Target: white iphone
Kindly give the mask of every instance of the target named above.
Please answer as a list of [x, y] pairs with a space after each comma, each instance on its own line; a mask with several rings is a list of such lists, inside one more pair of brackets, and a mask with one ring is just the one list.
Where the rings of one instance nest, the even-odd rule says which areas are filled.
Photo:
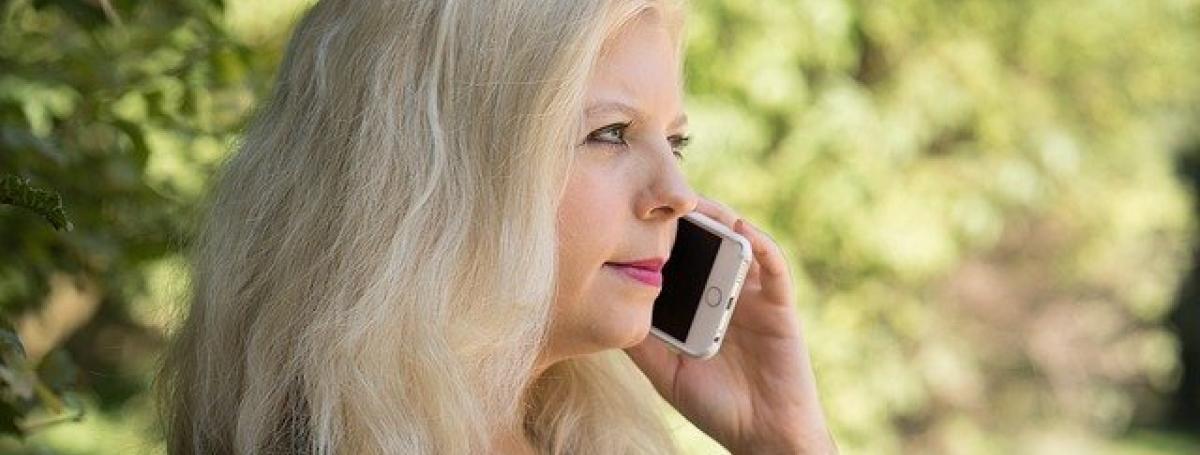
[[747, 239], [720, 223], [698, 212], [692, 212], [679, 219], [676, 237], [670, 256], [664, 266], [662, 288], [654, 303], [651, 332], [678, 352], [700, 359], [706, 359], [716, 354], [733, 311], [752, 257], [751, 247]]

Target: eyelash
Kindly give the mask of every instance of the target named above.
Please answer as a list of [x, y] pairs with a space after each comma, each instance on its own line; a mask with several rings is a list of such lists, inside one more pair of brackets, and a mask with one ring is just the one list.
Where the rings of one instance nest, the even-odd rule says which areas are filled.
[[[615, 146], [619, 145], [623, 146], [628, 144], [624, 140], [624, 130], [630, 126], [630, 122], [619, 122], [602, 127], [588, 134], [587, 141], [591, 142], [593, 141]], [[672, 152], [678, 159], [682, 160], [684, 156], [682, 152], [690, 142], [690, 136], [682, 135], [674, 135], [668, 138], [672, 146]], [[620, 136], [619, 143], [598, 139], [598, 136], [608, 132], [617, 132]]]

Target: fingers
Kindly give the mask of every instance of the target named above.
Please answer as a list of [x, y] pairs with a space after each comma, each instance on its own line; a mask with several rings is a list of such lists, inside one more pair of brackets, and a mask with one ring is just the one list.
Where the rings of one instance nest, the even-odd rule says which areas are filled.
[[787, 275], [787, 265], [786, 260], [777, 244], [764, 233], [744, 219], [738, 219], [734, 227], [734, 231], [749, 239], [757, 263], [761, 266], [761, 273], [774, 277]]
[[786, 260], [779, 245], [766, 234], [725, 205], [717, 201], [701, 196], [695, 210], [731, 228], [735, 232], [745, 237], [751, 245], [753, 258], [747, 277], [749, 283], [761, 283], [763, 291], [778, 301], [789, 301], [791, 297], [791, 281]]
[[732, 228], [734, 223], [739, 217], [733, 210], [721, 203], [706, 198], [701, 196], [698, 201], [696, 211], [701, 213], [715, 220], [728, 227]]
[[748, 283], [756, 283], [760, 282], [761, 278], [761, 267], [757, 259], [753, 259], [748, 269], [747, 276], [746, 278]]
[[750, 242], [754, 258], [751, 265], [751, 272], [747, 277], [748, 283], [757, 283], [761, 286], [761, 290], [767, 301], [790, 306], [793, 296], [791, 278], [788, 272], [786, 261], [776, 243], [744, 219], [740, 219], [735, 223], [734, 231], [743, 236]]
[[[695, 210], [730, 227], [736, 232], [748, 239], [754, 252], [755, 260], [751, 267], [753, 272], [761, 264], [762, 272], [775, 276], [785, 275], [787, 271], [786, 260], [777, 244], [764, 233], [722, 203], [701, 196]], [[738, 229], [738, 223], [744, 224], [744, 228]]]

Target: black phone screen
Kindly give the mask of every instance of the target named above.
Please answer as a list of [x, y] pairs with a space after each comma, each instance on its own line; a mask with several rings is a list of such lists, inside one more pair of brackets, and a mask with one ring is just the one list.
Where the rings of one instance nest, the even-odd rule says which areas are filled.
[[652, 325], [681, 341], [685, 342], [703, 294], [705, 286], [719, 250], [722, 240], [719, 236], [710, 233], [685, 218], [680, 218], [675, 241], [669, 258], [663, 269], [663, 287], [655, 301], [653, 308]]

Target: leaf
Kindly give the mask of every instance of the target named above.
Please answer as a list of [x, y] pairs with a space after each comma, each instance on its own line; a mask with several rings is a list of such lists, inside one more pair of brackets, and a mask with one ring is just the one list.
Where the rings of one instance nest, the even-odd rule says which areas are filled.
[[6, 204], [18, 206], [34, 212], [40, 215], [53, 225], [55, 229], [69, 231], [73, 229], [72, 223], [67, 219], [60, 194], [54, 192], [32, 187], [27, 180], [13, 175], [0, 176], [0, 204]]
[[119, 119], [112, 122], [118, 129], [125, 133], [132, 143], [135, 160], [139, 172], [144, 171], [147, 162], [150, 154], [150, 148], [143, 130], [138, 124], [127, 120]]

